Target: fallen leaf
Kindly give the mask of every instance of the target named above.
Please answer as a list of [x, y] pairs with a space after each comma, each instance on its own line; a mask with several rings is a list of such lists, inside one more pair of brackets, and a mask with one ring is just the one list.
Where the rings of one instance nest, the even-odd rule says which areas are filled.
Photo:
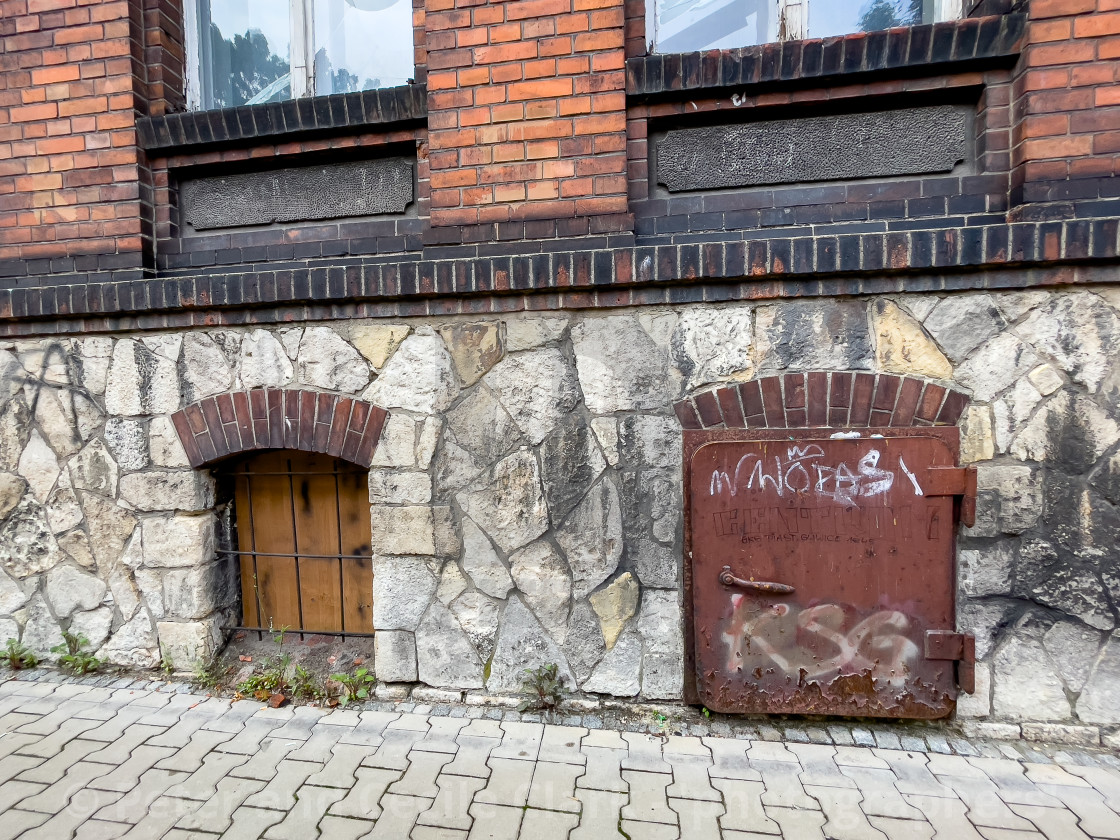
[[240, 655], [239, 660], [243, 662], [253, 662], [253, 656]]

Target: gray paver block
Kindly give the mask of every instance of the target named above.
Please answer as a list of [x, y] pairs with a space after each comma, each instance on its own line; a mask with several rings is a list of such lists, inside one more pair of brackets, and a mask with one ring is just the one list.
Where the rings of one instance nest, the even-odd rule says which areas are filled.
[[36, 783], [14, 780], [10, 780], [0, 784], [0, 814], [12, 808], [24, 799], [34, 796], [46, 788], [47, 784]]
[[878, 816], [869, 816], [869, 822], [890, 840], [933, 840], [934, 830], [931, 825], [923, 821], [909, 820]]
[[986, 826], [1011, 830], [1031, 831], [1031, 824], [1013, 813], [1000, 797], [998, 789], [991, 781], [984, 777], [964, 779], [952, 777], [943, 777], [944, 779], [968, 808], [968, 817], [974, 826]]
[[169, 757], [156, 765], [158, 769], [177, 770], [193, 772], [201, 767], [205, 757], [219, 745], [233, 737], [233, 733], [201, 729], [195, 732], [188, 744]]
[[955, 798], [955, 793], [930, 773], [927, 766], [928, 755], [911, 753], [898, 750], [875, 749], [874, 754], [885, 761], [897, 778], [896, 787], [903, 795], [936, 796]]
[[800, 763], [797, 755], [790, 751], [784, 744], [770, 741], [753, 741], [747, 752], [748, 759], [752, 764], [756, 762], [786, 762], [796, 764]]
[[[71, 719], [63, 722], [53, 734], [45, 737], [36, 737], [30, 742], [19, 748], [19, 753], [23, 755], [30, 755], [42, 758], [52, 758], [60, 753], [77, 737], [88, 731], [99, 727], [99, 722], [94, 720], [76, 719]], [[104, 744], [97, 744], [98, 749], [104, 748]], [[25, 734], [18, 732], [14, 734]]]
[[574, 813], [567, 813], [529, 808], [524, 813], [520, 828], [519, 837], [525, 840], [567, 840], [571, 831], [575, 828], [579, 821], [578, 815]]
[[74, 836], [74, 840], [115, 840], [123, 836], [132, 828], [131, 824], [111, 822], [94, 819], [90, 819], [83, 823], [77, 830]]
[[682, 837], [679, 827], [675, 824], [642, 822], [621, 820], [622, 831], [633, 840], [677, 840]]
[[4, 758], [0, 763], [0, 785], [9, 781], [22, 774], [35, 768], [44, 763], [42, 759], [36, 757], [13, 755]]
[[668, 806], [678, 814], [681, 836], [690, 840], [720, 840], [719, 820], [726, 813], [725, 808], [721, 802], [716, 802], [670, 798]]
[[294, 740], [289, 740], [265, 738], [256, 752], [249, 754], [248, 760], [233, 769], [231, 775], [239, 777], [261, 780], [267, 782], [275, 776], [279, 765], [293, 750], [297, 749], [302, 742]]
[[1026, 832], [981, 826], [976, 829], [987, 840], [1046, 840], [1045, 834], [1035, 831]]
[[265, 782], [261, 780], [237, 778], [232, 776], [218, 782], [215, 795], [209, 799], [199, 808], [180, 819], [176, 827], [189, 830], [202, 830], [218, 833], [223, 832], [231, 826], [233, 813], [242, 806], [247, 798], [265, 787]]
[[[152, 802], [146, 814], [138, 815], [139, 819], [124, 837], [130, 840], [149, 840], [161, 837], [173, 828], [180, 819], [201, 805], [198, 801], [161, 796]], [[111, 813], [112, 809], [104, 809]]]
[[458, 749], [452, 762], [444, 767], [443, 773], [453, 775], [472, 776], [480, 778], [488, 778], [491, 772], [490, 768], [487, 762], [493, 749], [500, 743], [499, 739], [490, 737], [476, 737], [463, 734], [457, 739]]
[[485, 787], [475, 796], [475, 802], [521, 808], [526, 804], [532, 779], [532, 765], [516, 759], [496, 758], [492, 755], [488, 762], [492, 772]]
[[477, 801], [470, 806], [470, 814], [475, 819], [467, 840], [516, 840], [519, 834], [524, 813], [522, 808], [479, 802]]
[[543, 724], [503, 721], [501, 725], [504, 735], [501, 745], [495, 748], [491, 754], [491, 758], [510, 759], [517, 759], [531, 761], [536, 761], [544, 732]]
[[[117, 791], [125, 793], [133, 789], [139, 782], [140, 777], [157, 763], [174, 753], [173, 748], [142, 746], [136, 746], [127, 760], [115, 767], [107, 774], [92, 782], [91, 786], [101, 790]], [[97, 753], [84, 759], [92, 762]]]
[[855, 783], [841, 772], [835, 761], [836, 752], [834, 747], [814, 744], [791, 744], [788, 749], [796, 755], [803, 769], [799, 777], [803, 785], [855, 788]]
[[241, 807], [235, 811], [232, 817], [232, 825], [221, 836], [221, 840], [257, 840], [270, 827], [281, 821], [285, 816], [284, 812], [253, 808]]
[[922, 820], [921, 813], [905, 802], [895, 785], [896, 778], [890, 770], [862, 767], [844, 766], [841, 771], [855, 783], [864, 798], [861, 807], [867, 816], [878, 816], [890, 819], [907, 820]]
[[75, 795], [87, 788], [93, 780], [108, 773], [111, 768], [106, 765], [93, 764], [78, 762], [68, 769], [63, 777], [46, 787], [38, 793], [21, 801], [20, 806], [21, 810], [29, 810], [52, 814], [56, 814], [65, 809]]
[[473, 821], [468, 810], [475, 796], [486, 784], [486, 780], [470, 776], [450, 775], [443, 773], [436, 780], [439, 791], [430, 809], [421, 814], [418, 819], [418, 825], [440, 827], [466, 832], [472, 827]]
[[586, 758], [581, 751], [581, 741], [589, 732], [587, 728], [574, 726], [559, 726], [547, 725], [544, 729], [537, 758], [538, 761], [560, 763], [577, 764], [582, 766], [586, 764]]
[[624, 770], [621, 775], [629, 787], [629, 803], [622, 808], [621, 815], [623, 819], [644, 822], [654, 822], [674, 825], [678, 824], [677, 812], [669, 807], [666, 789], [673, 783], [673, 775], [666, 773], [641, 772]]
[[978, 840], [982, 837], [967, 818], [967, 809], [964, 803], [954, 797], [917, 795], [913, 794], [904, 794], [905, 801], [921, 812], [926, 821], [934, 827], [935, 837], [953, 838], [951, 840]]
[[357, 840], [367, 835], [375, 825], [373, 821], [327, 815], [319, 823], [320, 837], [330, 840]]
[[376, 768], [359, 768], [356, 772], [356, 783], [345, 797], [330, 808], [329, 813], [337, 816], [357, 819], [376, 820], [381, 814], [380, 802], [390, 784], [400, 777], [401, 771]]
[[[627, 797], [624, 793], [576, 787], [576, 796], [582, 803], [580, 824], [569, 834], [569, 840], [621, 840], [622, 836], [618, 830], [620, 809], [627, 803]], [[636, 840], [636, 836], [632, 834], [632, 840]]]
[[139, 783], [122, 798], [98, 812], [94, 818], [107, 821], [133, 824], [142, 820], [148, 813], [150, 806], [169, 788], [187, 778], [189, 774], [157, 769], [150, 769], [140, 777]]
[[317, 834], [319, 822], [325, 815], [330, 806], [344, 797], [346, 791], [336, 788], [317, 787], [305, 784], [298, 789], [295, 805], [288, 812], [283, 820], [266, 831], [265, 837], [271, 840], [304, 840]]
[[50, 815], [38, 812], [25, 811], [18, 809], [14, 809], [4, 814], [4, 819], [0, 821], [0, 840], [13, 840], [29, 830], [40, 825], [49, 819]]
[[271, 719], [254, 716], [245, 722], [244, 726], [229, 739], [224, 741], [216, 750], [223, 752], [247, 755], [252, 755], [258, 751], [265, 740], [271, 736], [278, 740], [302, 744], [304, 739], [293, 737], [281, 737], [274, 735], [283, 728], [281, 722]]
[[102, 808], [115, 802], [121, 798], [122, 794], [118, 792], [86, 789], [75, 793], [65, 807], [59, 810], [51, 819], [20, 836], [28, 840], [56, 840], [72, 837], [79, 827]]
[[717, 778], [753, 781], [761, 781], [761, 775], [756, 769], [752, 768], [746, 754], [751, 742], [737, 740], [710, 738], [705, 738], [704, 743], [711, 751], [714, 761], [713, 765], [709, 770], [709, 775], [713, 780]]
[[664, 760], [663, 753], [664, 738], [643, 733], [634, 733], [624, 732], [620, 734], [628, 746], [628, 751], [621, 764], [621, 769], [655, 773], [671, 773], [672, 767]]
[[747, 832], [770, 835], [780, 835], [781, 830], [777, 823], [767, 816], [762, 804], [762, 795], [765, 789], [764, 784], [760, 781], [718, 778], [712, 780], [713, 785], [721, 792], [726, 808], [726, 813], [719, 821], [724, 831]]
[[308, 780], [308, 784], [330, 787], [350, 788], [356, 783], [355, 773], [361, 762], [369, 751], [367, 747], [358, 745], [337, 743], [332, 749], [330, 758], [321, 771], [312, 775]]
[[1043, 791], [1057, 798], [1080, 819], [1079, 826], [1082, 831], [1096, 838], [1107, 838], [1107, 840], [1120, 840], [1120, 817], [1107, 805], [1103, 796], [1093, 788], [1072, 788], [1067, 786], [1049, 785], [1040, 785]]
[[791, 840], [824, 840], [824, 834], [822, 828], [825, 822], [825, 817], [822, 812], [795, 808], [766, 806], [766, 814], [782, 828], [782, 837]]
[[167, 790], [166, 795], [170, 797], [203, 801], [215, 795], [217, 783], [230, 774], [232, 770], [248, 760], [248, 756], [222, 753], [211, 753], [204, 758], [202, 766], [196, 770], [185, 780]]
[[864, 795], [854, 788], [843, 788], [827, 786], [814, 786], [806, 785], [806, 792], [817, 800], [826, 818], [826, 822], [823, 828], [825, 835], [832, 840], [886, 840], [885, 836], [871, 825], [866, 815], [860, 806]]
[[307, 740], [301, 744], [299, 748], [288, 755], [289, 760], [317, 762], [324, 765], [333, 757], [332, 750], [342, 735], [342, 731], [337, 727], [332, 726], [328, 727], [316, 726]]
[[423, 738], [424, 732], [418, 730], [398, 728], [385, 730], [381, 745], [363, 760], [362, 766], [374, 767], [404, 771], [408, 766], [408, 755], [416, 743]]
[[575, 764], [546, 762], [539, 762], [534, 769], [527, 803], [530, 808], [570, 812], [578, 812], [580, 807], [579, 801], [575, 796], [576, 781], [585, 771], [583, 766]]
[[295, 805], [296, 793], [310, 775], [322, 769], [321, 765], [309, 762], [297, 762], [284, 759], [278, 765], [276, 775], [268, 782], [264, 788], [247, 799], [244, 805], [251, 807], [288, 811]]
[[428, 719], [429, 727], [423, 739], [415, 743], [413, 749], [425, 752], [440, 752], [454, 754], [459, 749], [455, 739], [467, 723], [466, 719], [445, 717], [432, 717]]
[[787, 762], [758, 762], [753, 765], [760, 771], [765, 787], [762, 799], [764, 806], [792, 809], [819, 810], [817, 802], [806, 794], [799, 778], [800, 764]]
[[381, 815], [377, 820], [372, 831], [366, 836], [365, 840], [398, 840], [409, 837], [419, 815], [431, 807], [432, 800], [391, 794], [387, 794], [381, 799], [382, 811]]
[[1077, 815], [1068, 810], [1025, 805], [1014, 805], [1010, 807], [1020, 816], [1028, 820], [1049, 840], [1088, 840], [1088, 835], [1079, 827]]
[[[621, 776], [621, 763], [627, 755], [624, 749], [614, 749], [602, 747], [587, 746], [584, 738], [585, 745], [583, 751], [587, 758], [586, 773], [577, 780], [577, 788], [585, 788], [623, 793], [627, 792], [627, 787]], [[618, 741], [625, 745], [625, 741], [618, 737]]]
[[389, 787], [389, 793], [434, 799], [439, 791], [435, 780], [445, 765], [452, 761], [452, 756], [446, 753], [426, 752], [414, 750], [409, 754], [409, 766], [401, 777]]
[[[1087, 781], [1103, 796], [1108, 807], [1115, 811], [1120, 812], [1120, 771], [1109, 767], [1066, 767], [1067, 771]], [[997, 777], [992, 779], [999, 785], [1000, 781]], [[1025, 804], [1047, 804], [1046, 803], [1022, 803]]]

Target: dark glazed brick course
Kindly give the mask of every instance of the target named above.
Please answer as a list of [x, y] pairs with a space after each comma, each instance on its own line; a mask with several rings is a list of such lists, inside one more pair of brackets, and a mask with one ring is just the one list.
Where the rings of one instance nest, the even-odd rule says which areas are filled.
[[[1010, 14], [889, 30], [881, 33], [861, 33], [822, 40], [794, 41], [732, 50], [699, 52], [680, 55], [651, 55], [627, 60], [627, 94], [636, 98], [722, 87], [727, 88], [822, 79], [843, 74], [868, 73], [905, 68], [917, 71], [943, 71], [946, 65], [960, 64], [964, 68], [1013, 65], [1021, 49], [1026, 23], [1026, 14]], [[695, 71], [682, 77], [681, 66], [695, 66]]]
[[883, 374], [854, 373], [843, 372], [814, 371], [765, 377], [742, 384], [699, 393], [674, 405], [675, 412], [684, 429], [753, 428], [867, 427], [956, 425], [970, 401], [966, 394], [916, 378]]
[[185, 147], [256, 140], [273, 136], [348, 132], [370, 126], [384, 127], [392, 124], [423, 121], [427, 117], [425, 85], [416, 84], [321, 97], [197, 112], [185, 112], [137, 120], [140, 147], [154, 157]]
[[326, 453], [368, 468], [388, 413], [376, 406], [353, 398], [306, 390], [263, 388], [210, 397], [187, 406], [171, 416], [192, 467], [200, 467], [235, 454], [257, 450], [281, 448]]

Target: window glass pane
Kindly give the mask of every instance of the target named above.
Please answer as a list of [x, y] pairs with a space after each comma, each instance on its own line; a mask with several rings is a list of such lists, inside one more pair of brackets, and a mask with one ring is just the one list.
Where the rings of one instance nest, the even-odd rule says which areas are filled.
[[[667, 53], [750, 46], [793, 37], [820, 38], [857, 32], [928, 23], [960, 17], [962, 0], [656, 0], [656, 52]], [[801, 21], [807, 17], [807, 29], [802, 29]]]
[[290, 98], [290, 6], [282, 0], [198, 0], [198, 42], [200, 69], [201, 104], [203, 108], [221, 108]]
[[315, 93], [319, 95], [401, 85], [414, 75], [414, 59], [412, 21], [412, 5], [410, 0], [314, 0], [314, 67]]

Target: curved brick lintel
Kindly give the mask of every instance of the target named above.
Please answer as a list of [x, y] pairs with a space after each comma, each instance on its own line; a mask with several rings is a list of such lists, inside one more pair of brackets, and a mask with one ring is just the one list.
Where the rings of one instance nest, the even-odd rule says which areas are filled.
[[375, 448], [388, 413], [371, 403], [347, 397], [301, 389], [260, 388], [216, 395], [191, 404], [173, 414], [172, 418], [192, 468], [203, 466], [238, 453], [268, 449], [286, 449], [326, 453], [366, 467], [370, 466]]
[[965, 393], [914, 377], [856, 372], [813, 371], [766, 377], [697, 394], [673, 405], [684, 429], [830, 427], [839, 428], [902, 427], [957, 424], [970, 400]]

